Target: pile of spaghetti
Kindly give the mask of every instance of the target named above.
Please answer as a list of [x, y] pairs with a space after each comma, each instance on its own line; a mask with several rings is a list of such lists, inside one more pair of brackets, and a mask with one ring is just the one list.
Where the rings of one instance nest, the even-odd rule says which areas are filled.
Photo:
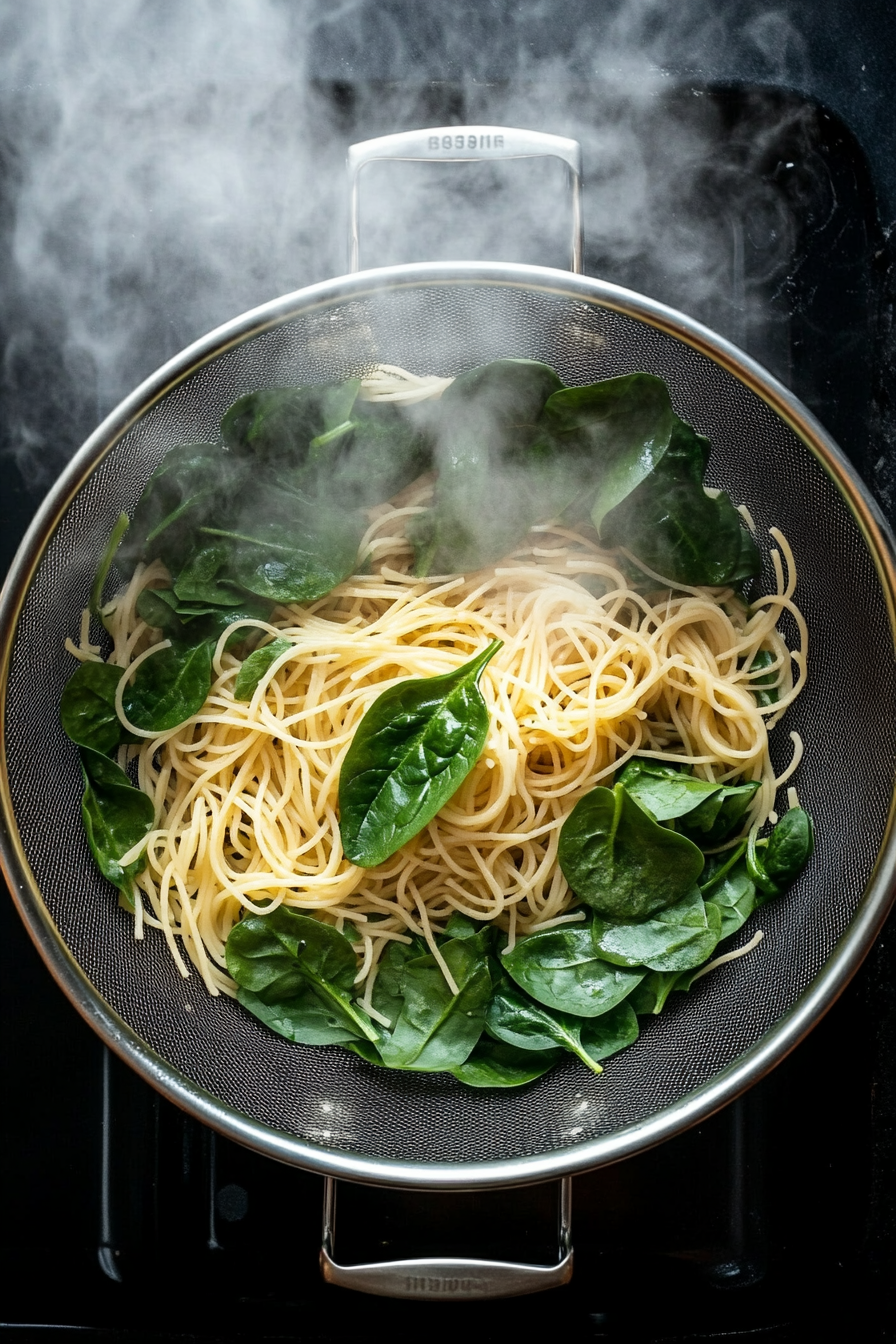
[[[635, 754], [689, 766], [697, 777], [717, 782], [761, 781], [740, 835], [771, 816], [776, 790], [796, 766], [802, 749], [796, 733], [791, 765], [776, 779], [768, 755], [768, 729], [797, 695], [805, 679], [806, 627], [793, 599], [796, 575], [786, 539], [772, 531], [775, 592], [746, 604], [734, 589], [686, 588], [664, 582], [629, 584], [627, 556], [601, 550], [591, 527], [574, 530], [552, 522], [532, 529], [525, 543], [496, 567], [460, 576], [415, 578], [406, 526], [431, 501], [432, 478], [423, 478], [368, 514], [369, 527], [360, 549], [365, 568], [312, 605], [277, 608], [269, 621], [244, 621], [255, 640], [286, 639], [291, 643], [264, 674], [249, 702], [233, 698], [240, 659], [224, 648], [233, 626], [218, 640], [210, 694], [201, 712], [177, 728], [119, 750], [119, 764], [137, 762], [138, 782], [157, 808], [145, 867], [136, 880], [136, 933], [159, 927], [183, 975], [192, 961], [211, 994], [236, 993], [223, 956], [228, 934], [245, 911], [265, 913], [281, 903], [353, 931], [358, 960], [356, 995], [368, 1010], [379, 957], [390, 943], [421, 935], [437, 955], [436, 937], [454, 911], [497, 924], [510, 938], [582, 918], [557, 863], [558, 833], [575, 803]], [[385, 689], [407, 678], [431, 676], [459, 667], [496, 637], [504, 643], [481, 677], [491, 725], [485, 749], [460, 789], [423, 831], [379, 867], [363, 869], [348, 862], [341, 849], [337, 802], [340, 767], [364, 712]], [[160, 637], [135, 614], [139, 591], [166, 582], [165, 568], [157, 562], [139, 568], [105, 611], [114, 646], [109, 662], [126, 668]], [[792, 652], [776, 627], [788, 611], [799, 635]], [[774, 703], [761, 705], [753, 689], [759, 676], [775, 690]], [[97, 658], [85, 628], [77, 657]]]

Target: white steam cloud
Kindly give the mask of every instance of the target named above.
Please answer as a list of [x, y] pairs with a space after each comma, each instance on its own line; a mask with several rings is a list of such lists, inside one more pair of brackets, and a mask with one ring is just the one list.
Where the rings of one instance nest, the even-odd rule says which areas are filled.
[[[456, 120], [526, 126], [574, 136], [584, 143], [589, 271], [639, 287], [724, 327], [733, 338], [750, 341], [749, 294], [737, 277], [730, 234], [775, 207], [752, 186], [749, 160], [762, 153], [761, 139], [747, 142], [716, 193], [725, 205], [713, 214], [691, 208], [693, 193], [714, 172], [720, 124], [686, 89], [675, 118], [665, 108], [671, 82], [664, 70], [696, 41], [711, 42], [718, 21], [700, 0], [681, 6], [631, 0], [606, 7], [598, 34], [587, 2], [463, 5], [379, 1], [191, 0], [190, 5], [129, 0], [31, 0], [0, 17], [0, 374], [8, 408], [4, 447], [31, 481], [47, 485], [84, 433], [145, 375], [202, 333], [248, 307], [346, 269], [345, 147], [353, 139]], [[369, 180], [365, 192], [365, 264], [442, 256], [494, 256], [565, 265], [566, 215], [555, 197], [562, 178], [543, 165], [514, 171], [487, 167], [460, 186], [427, 173]], [[744, 40], [792, 59], [795, 36], [774, 13], [751, 19]], [[782, 264], [773, 247], [767, 265]]]

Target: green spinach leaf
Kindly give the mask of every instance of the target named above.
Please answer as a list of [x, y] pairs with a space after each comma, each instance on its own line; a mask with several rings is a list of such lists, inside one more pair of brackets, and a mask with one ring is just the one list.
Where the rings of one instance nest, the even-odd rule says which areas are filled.
[[357, 1037], [376, 1043], [380, 1032], [350, 996], [358, 961], [350, 942], [332, 926], [282, 906], [262, 916], [250, 915], [232, 928], [225, 946], [226, 967], [237, 984], [239, 1002], [281, 1035], [304, 1044], [328, 1044], [345, 1042]]
[[176, 727], [200, 711], [209, 693], [211, 682], [211, 660], [215, 645], [211, 640], [193, 646], [173, 645], [155, 652], [142, 663], [126, 687], [122, 699], [125, 715], [134, 726], [146, 732], [160, 733]]
[[551, 1048], [540, 1051], [525, 1049], [483, 1035], [465, 1062], [449, 1070], [458, 1080], [468, 1086], [480, 1088], [502, 1088], [522, 1086], [542, 1076], [557, 1064], [564, 1055], [563, 1048]]
[[644, 564], [671, 581], [687, 584], [716, 586], [739, 582], [760, 573], [761, 557], [733, 504], [724, 492], [712, 498], [704, 492], [703, 480], [709, 453], [709, 442], [685, 423], [677, 419], [667, 451], [660, 462], [626, 498], [595, 521], [602, 542], [610, 546], [623, 546]]
[[534, 1002], [508, 981], [496, 991], [488, 1008], [486, 1021], [489, 1033], [508, 1044], [522, 1050], [547, 1051], [558, 1045], [574, 1054], [596, 1073], [603, 1071], [598, 1061], [632, 1044], [638, 1035], [637, 1018], [627, 1003], [621, 1003], [597, 1019], [584, 1018]]
[[115, 694], [124, 669], [106, 663], [87, 661], [81, 663], [64, 688], [60, 704], [60, 717], [64, 731], [73, 742], [103, 755], [109, 755], [123, 742], [132, 742], [136, 739], [126, 731], [117, 716], [115, 708]]
[[83, 745], [80, 750], [84, 789], [82, 800], [82, 818], [91, 853], [104, 876], [123, 892], [129, 903], [133, 903], [133, 879], [146, 865], [145, 851], [124, 868], [119, 860], [152, 831], [155, 819], [153, 801], [140, 790], [134, 787], [125, 773], [107, 755]]
[[532, 360], [501, 359], [458, 376], [441, 397], [439, 429], [434, 460], [439, 472], [432, 509], [414, 519], [407, 531], [416, 551], [416, 573], [464, 573], [498, 561], [518, 545], [534, 521], [553, 512], [538, 495], [538, 481], [533, 478], [529, 456], [537, 431], [537, 422], [549, 396], [563, 385], [550, 367]]
[[367, 868], [383, 862], [423, 829], [455, 792], [471, 770], [483, 748], [489, 729], [488, 711], [478, 685], [483, 669], [502, 645], [496, 640], [459, 669], [435, 677], [409, 679], [387, 690], [371, 705], [361, 722], [343, 762], [339, 785], [340, 826], [344, 853], [351, 862]]
[[453, 993], [432, 954], [405, 959], [400, 975], [401, 1010], [390, 1033], [383, 1036], [377, 1047], [383, 1060], [388, 1067], [421, 1071], [450, 1071], [468, 1058], [483, 1030], [486, 1010], [493, 989], [487, 961], [488, 941], [487, 931], [474, 938], [450, 939], [442, 944], [440, 951], [458, 988], [458, 994]]
[[605, 918], [627, 920], [643, 919], [677, 902], [693, 887], [704, 867], [704, 855], [691, 841], [657, 823], [634, 802], [623, 785], [618, 784], [611, 790], [599, 786], [579, 801], [561, 828], [558, 849], [559, 864], [573, 892]]
[[597, 953], [611, 963], [631, 967], [642, 966], [659, 971], [680, 971], [699, 966], [711, 956], [721, 936], [722, 919], [719, 909], [704, 902], [696, 885], [680, 900], [660, 911], [651, 918], [637, 922], [610, 922], [595, 916], [593, 923], [593, 935]]
[[288, 639], [276, 638], [266, 645], [253, 651], [242, 663], [235, 681], [233, 691], [234, 699], [242, 701], [250, 701], [261, 679], [272, 665], [282, 654], [295, 647], [294, 642]]
[[530, 934], [520, 939], [511, 951], [503, 953], [500, 959], [501, 967], [519, 986], [540, 1003], [556, 1010], [582, 1017], [597, 1017], [607, 1012], [628, 996], [646, 972], [643, 968], [629, 969], [610, 964], [597, 954], [591, 924], [566, 925]]
[[575, 477], [591, 485], [593, 494], [592, 517], [599, 534], [604, 516], [630, 494], [657, 466], [667, 451], [676, 420], [665, 381], [651, 374], [638, 373], [605, 380], [588, 386], [565, 388], [554, 392], [548, 400], [541, 418], [542, 435], [538, 448], [576, 464]]

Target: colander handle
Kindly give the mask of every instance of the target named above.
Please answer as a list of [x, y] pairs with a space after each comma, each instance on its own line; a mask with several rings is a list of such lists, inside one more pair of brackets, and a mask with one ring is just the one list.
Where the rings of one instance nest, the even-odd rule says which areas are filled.
[[571, 240], [571, 271], [581, 274], [583, 270], [582, 160], [581, 146], [577, 141], [556, 135], [519, 129], [493, 126], [456, 126], [423, 129], [384, 136], [350, 145], [347, 158], [350, 192], [350, 243], [349, 270], [354, 273], [360, 269], [360, 172], [370, 162], [387, 160], [456, 162], [543, 157], [558, 157], [567, 165], [572, 217]]
[[521, 1263], [458, 1258], [426, 1258], [343, 1266], [334, 1260], [336, 1203], [336, 1180], [326, 1179], [322, 1245], [320, 1260], [323, 1277], [329, 1283], [375, 1295], [422, 1300], [480, 1300], [529, 1294], [562, 1285], [572, 1277], [573, 1253], [571, 1245], [571, 1178], [561, 1179], [558, 1238], [559, 1242], [559, 1259], [557, 1264], [549, 1266]]

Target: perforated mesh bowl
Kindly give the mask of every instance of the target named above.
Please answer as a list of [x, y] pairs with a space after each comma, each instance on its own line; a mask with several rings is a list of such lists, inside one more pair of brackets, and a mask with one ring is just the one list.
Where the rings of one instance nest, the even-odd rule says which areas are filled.
[[[797, 401], [743, 355], [690, 320], [624, 290], [566, 273], [518, 266], [429, 265], [369, 272], [302, 291], [246, 315], [185, 351], [133, 394], [89, 440], [49, 499], [17, 558], [3, 600], [5, 706], [3, 718], [3, 860], [21, 912], [53, 975], [106, 1041], [169, 1097], [228, 1135], [289, 1163], [374, 1182], [466, 1188], [530, 1181], [611, 1161], [672, 1135], [732, 1098], [783, 1057], [834, 999], [867, 951], [892, 899], [896, 846], [893, 824], [896, 711], [894, 540], [841, 454]], [[257, 387], [343, 378], [383, 360], [425, 373], [453, 374], [499, 356], [524, 356], [549, 362], [569, 384], [645, 369], [668, 380], [676, 410], [712, 441], [708, 480], [748, 504], [763, 539], [775, 525], [791, 540], [799, 572], [797, 596], [811, 632], [809, 685], [772, 736], [777, 770], [791, 758], [790, 728], [799, 731], [807, 748], [795, 782], [817, 825], [817, 853], [794, 887], [746, 927], [743, 942], [760, 922], [766, 936], [757, 951], [716, 971], [644, 1024], [640, 1040], [594, 1077], [573, 1059], [521, 1091], [473, 1091], [447, 1076], [384, 1072], [339, 1049], [300, 1047], [275, 1035], [227, 998], [209, 998], [196, 975], [183, 981], [155, 930], [135, 943], [132, 922], [93, 865], [81, 826], [78, 755], [59, 727], [58, 700], [73, 666], [62, 641], [75, 633], [101, 550], [120, 511], [131, 510], [161, 456], [178, 443], [215, 437], [222, 412], [240, 395]]]

